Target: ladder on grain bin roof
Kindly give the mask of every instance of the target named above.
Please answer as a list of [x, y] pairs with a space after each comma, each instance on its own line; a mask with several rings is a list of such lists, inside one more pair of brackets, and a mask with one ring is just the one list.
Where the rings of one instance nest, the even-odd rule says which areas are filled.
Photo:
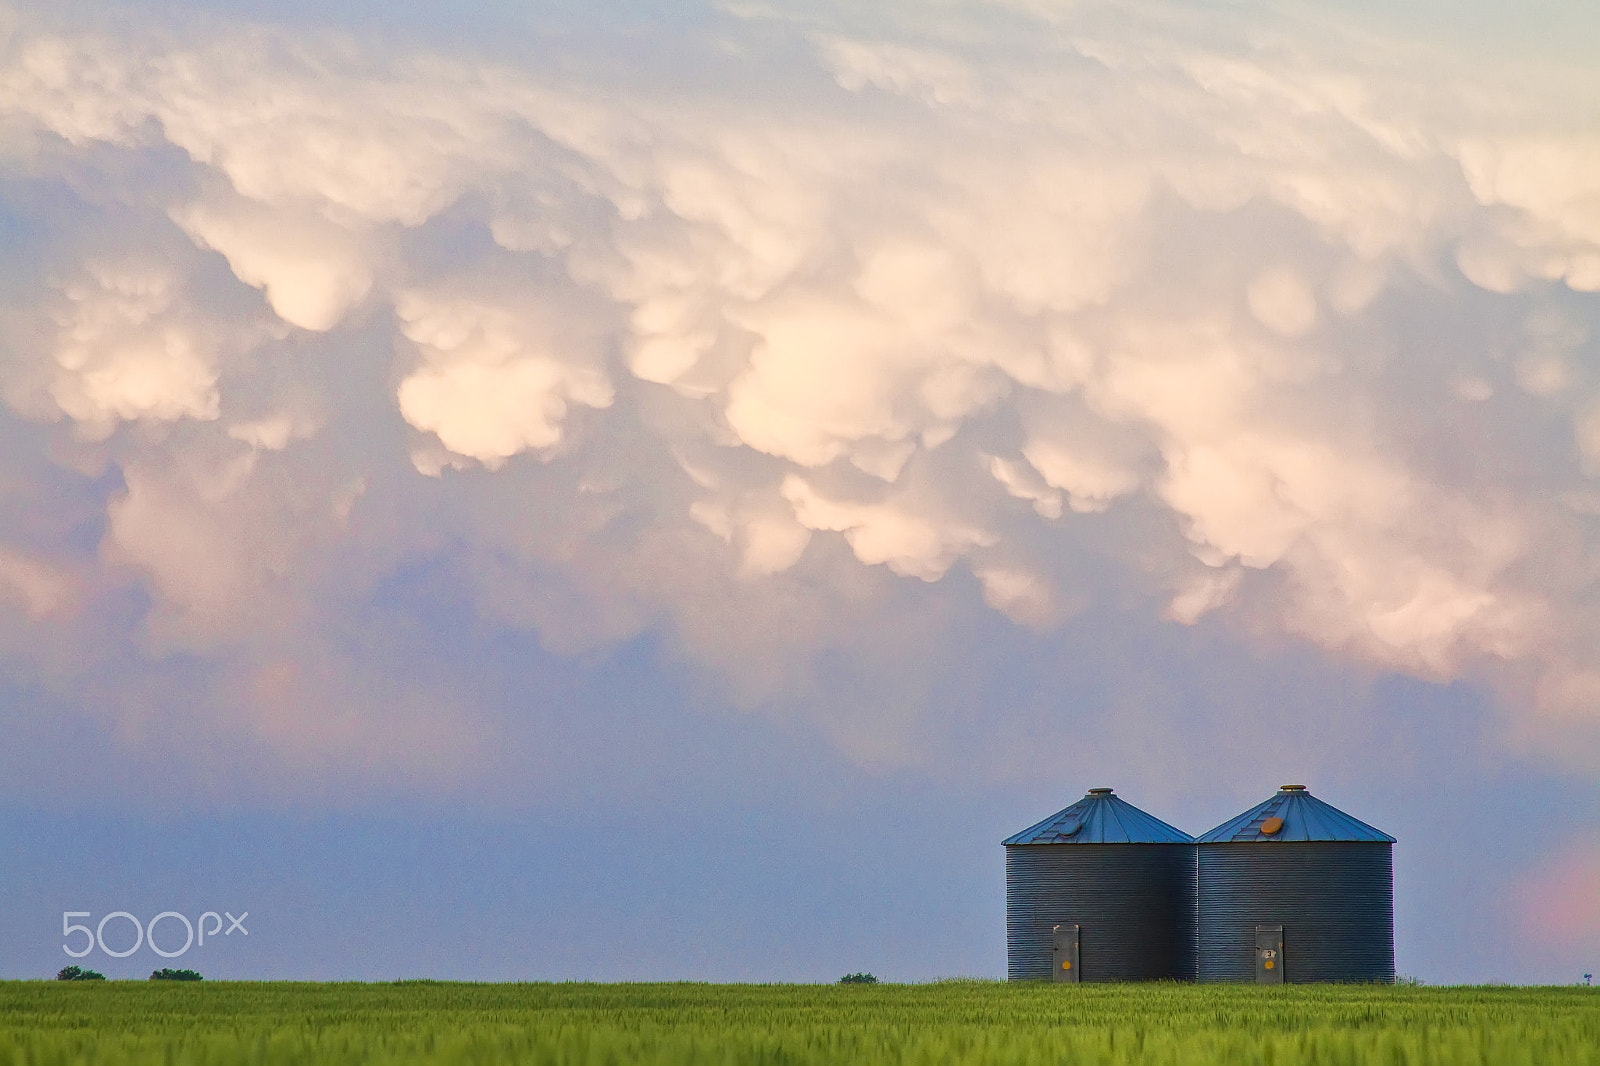
[[1115, 796], [1111, 788], [1094, 788], [1072, 805], [1001, 842], [1006, 847], [1037, 844], [1108, 844], [1117, 843], [1192, 844], [1192, 837]]

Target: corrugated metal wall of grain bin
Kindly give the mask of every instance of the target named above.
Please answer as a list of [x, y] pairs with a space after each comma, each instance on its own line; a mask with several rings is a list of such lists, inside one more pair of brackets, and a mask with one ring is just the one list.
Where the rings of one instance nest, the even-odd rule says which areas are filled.
[[1390, 982], [1394, 979], [1392, 837], [1312, 796], [1303, 786], [1285, 786], [1269, 800], [1198, 837], [1199, 903], [1199, 976], [1202, 981], [1255, 981], [1256, 928], [1282, 925], [1282, 978], [1289, 982]]
[[1051, 980], [1052, 928], [1059, 923], [1079, 925], [1081, 981], [1195, 979], [1196, 881], [1193, 838], [1113, 795], [1111, 789], [1093, 789], [1081, 801], [1004, 841], [1006, 856], [1008, 974], [1010, 980]]

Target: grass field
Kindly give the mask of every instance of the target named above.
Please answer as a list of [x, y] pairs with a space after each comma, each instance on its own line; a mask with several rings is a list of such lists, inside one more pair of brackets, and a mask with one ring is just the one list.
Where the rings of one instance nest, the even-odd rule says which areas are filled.
[[1600, 988], [1531, 988], [1120, 986], [1021, 986], [992, 982], [860, 986], [641, 984], [478, 985], [423, 982], [389, 984], [0, 982], [0, 1066], [50, 1066], [73, 1063], [142, 1064], [346, 1063], [799, 1064], [1091, 1063], [1214, 1064], [1594, 1064], [1600, 1066]]

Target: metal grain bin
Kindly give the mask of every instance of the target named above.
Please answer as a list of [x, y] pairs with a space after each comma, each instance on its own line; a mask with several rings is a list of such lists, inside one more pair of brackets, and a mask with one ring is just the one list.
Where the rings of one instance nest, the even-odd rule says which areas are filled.
[[1270, 799], [1197, 838], [1199, 882], [1199, 978], [1203, 981], [1263, 982], [1390, 982], [1394, 981], [1392, 837], [1315, 798], [1302, 785], [1285, 785]]
[[1196, 878], [1193, 838], [1113, 795], [1110, 788], [1096, 788], [1070, 807], [1003, 841], [1006, 854], [1008, 977], [1013, 980], [1097, 981], [1195, 978]]

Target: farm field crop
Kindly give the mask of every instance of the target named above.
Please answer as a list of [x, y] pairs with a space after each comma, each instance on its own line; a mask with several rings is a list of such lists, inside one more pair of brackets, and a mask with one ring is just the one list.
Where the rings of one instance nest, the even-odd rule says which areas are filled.
[[270, 983], [0, 982], [0, 1066], [70, 1064], [331, 1064], [338, 1063], [741, 1064], [1146, 1063], [1155, 1064], [1600, 1064], [1600, 989], [1486, 987], [1025, 986], [978, 982], [861, 986], [642, 984]]

